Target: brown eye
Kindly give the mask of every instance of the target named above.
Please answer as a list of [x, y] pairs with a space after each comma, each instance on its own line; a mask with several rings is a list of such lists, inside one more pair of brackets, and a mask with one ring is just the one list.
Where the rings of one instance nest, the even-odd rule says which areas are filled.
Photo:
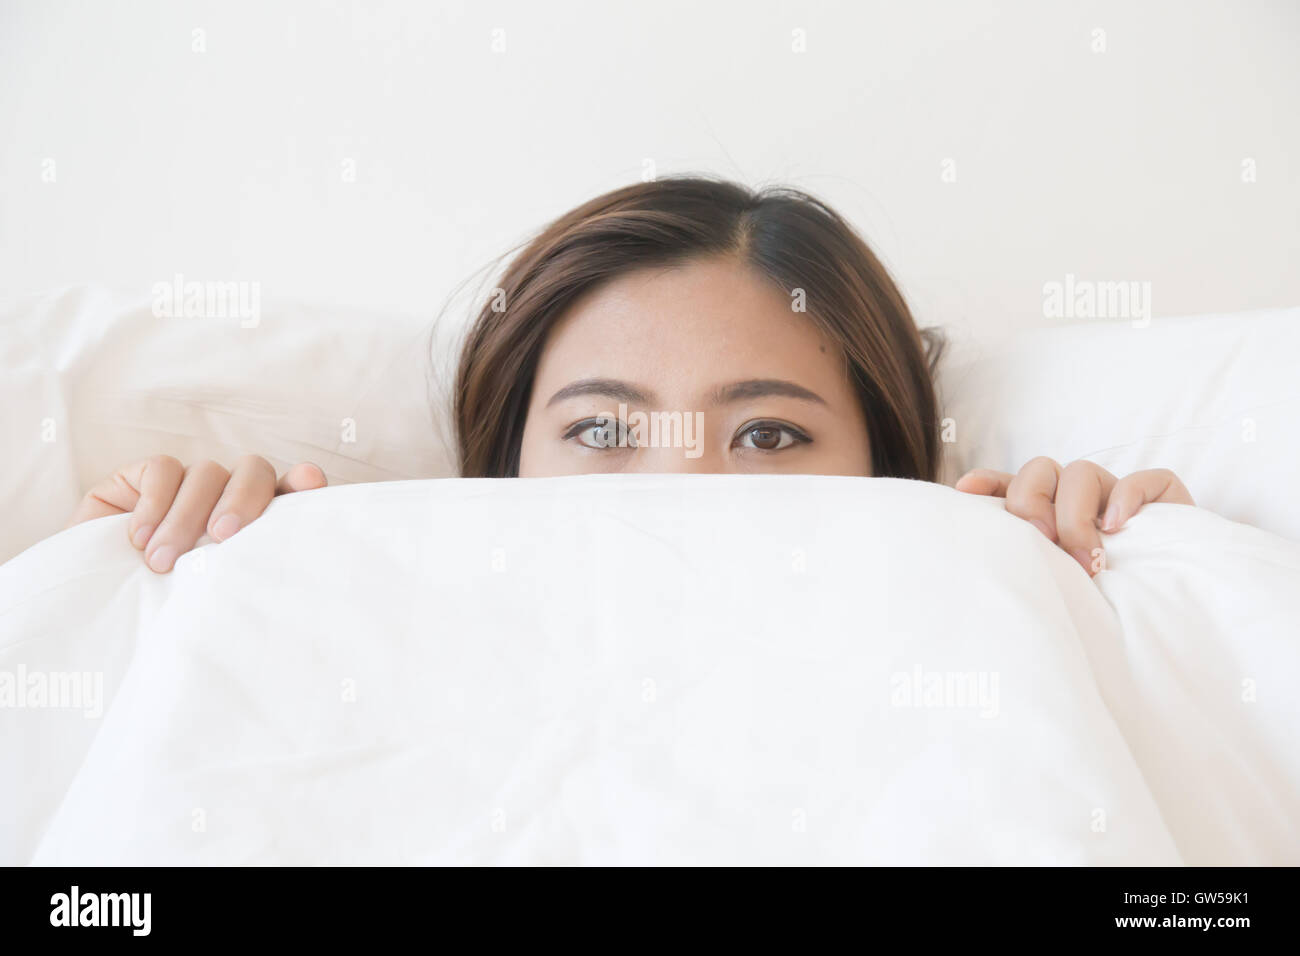
[[788, 424], [774, 421], [755, 421], [742, 426], [733, 441], [733, 447], [737, 448], [771, 452], [782, 450], [797, 444], [806, 444], [811, 442], [811, 438], [798, 429]]
[[752, 429], [748, 432], [752, 446], [764, 450], [775, 450], [780, 444], [782, 430], [778, 427], [764, 425]]

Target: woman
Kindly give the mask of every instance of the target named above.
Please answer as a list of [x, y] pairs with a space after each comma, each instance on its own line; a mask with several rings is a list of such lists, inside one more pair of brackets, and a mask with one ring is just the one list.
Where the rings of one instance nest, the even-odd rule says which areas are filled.
[[[456, 378], [455, 411], [460, 470], [464, 477], [538, 477], [600, 472], [666, 472], [858, 475], [937, 480], [940, 464], [939, 408], [932, 377], [942, 339], [918, 330], [898, 289], [867, 245], [833, 209], [791, 188], [754, 192], [728, 182], [682, 177], [629, 186], [591, 200], [552, 223], [514, 258], [468, 333]], [[165, 572], [206, 532], [220, 542], [259, 516], [274, 495], [323, 487], [326, 479], [315, 465], [297, 464], [278, 480], [269, 461], [250, 454], [228, 471], [213, 461], [187, 467], [164, 455], [126, 466], [87, 493], [70, 523], [131, 511], [128, 534], [154, 571]], [[1100, 529], [1114, 531], [1148, 502], [1194, 503], [1179, 479], [1167, 470], [1141, 471], [1120, 480], [1095, 464], [1036, 458], [1014, 475], [977, 469], [959, 479], [957, 490], [1006, 498], [1006, 510], [1033, 523], [1092, 574], [1100, 568]]]

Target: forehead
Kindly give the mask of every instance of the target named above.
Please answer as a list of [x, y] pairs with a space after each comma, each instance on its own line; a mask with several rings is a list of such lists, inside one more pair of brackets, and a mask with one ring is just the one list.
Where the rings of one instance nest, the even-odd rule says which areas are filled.
[[839, 348], [821, 333], [806, 313], [793, 311], [791, 298], [778, 285], [751, 268], [729, 259], [694, 261], [679, 266], [638, 270], [605, 283], [576, 302], [550, 331], [537, 372], [539, 387], [564, 384], [583, 377], [617, 377], [636, 381], [656, 389], [707, 389], [723, 381], [753, 378], [776, 378], [823, 383], [848, 379]]

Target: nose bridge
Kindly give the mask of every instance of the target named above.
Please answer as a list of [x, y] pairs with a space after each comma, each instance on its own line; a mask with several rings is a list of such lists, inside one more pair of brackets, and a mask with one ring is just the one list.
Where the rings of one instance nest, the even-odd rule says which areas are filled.
[[724, 472], [726, 468], [725, 456], [709, 431], [707, 416], [697, 411], [686, 411], [668, 416], [660, 415], [644, 431], [644, 444], [637, 452], [636, 470], [651, 473], [712, 474]]
[[715, 474], [725, 472], [725, 462], [717, 451], [701, 445], [698, 457], [689, 457], [686, 448], [676, 447], [643, 448], [638, 450], [637, 471], [648, 473], [675, 474]]

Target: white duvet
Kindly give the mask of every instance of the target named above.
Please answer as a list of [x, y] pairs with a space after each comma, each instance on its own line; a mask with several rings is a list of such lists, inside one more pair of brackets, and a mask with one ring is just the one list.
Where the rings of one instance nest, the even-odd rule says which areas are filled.
[[1300, 545], [1191, 507], [1151, 505], [1107, 542], [1108, 569], [1094, 579], [999, 503], [916, 482], [845, 478], [595, 476], [581, 479], [412, 481], [344, 486], [277, 499], [264, 517], [224, 544], [206, 544], [157, 577], [126, 542], [125, 517], [97, 520], [57, 534], [0, 568], [0, 864], [511, 863], [1300, 864]]

